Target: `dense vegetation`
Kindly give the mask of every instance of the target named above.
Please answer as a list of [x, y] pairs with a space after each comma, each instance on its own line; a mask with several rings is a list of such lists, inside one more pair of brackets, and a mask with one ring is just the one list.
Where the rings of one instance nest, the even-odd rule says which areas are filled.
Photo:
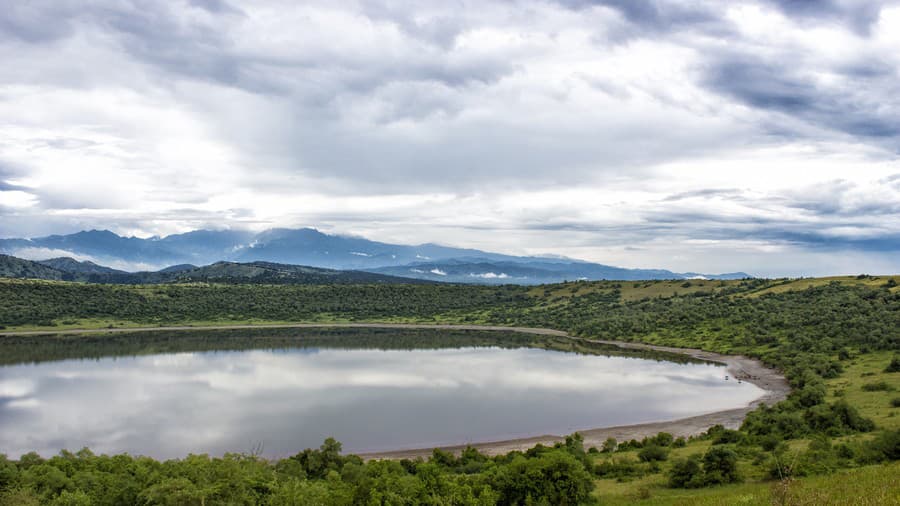
[[0, 283], [0, 324], [9, 327], [23, 325], [54, 326], [70, 320], [97, 319], [145, 324], [163, 324], [216, 320], [239, 321], [253, 320], [290, 321], [344, 319], [353, 320], [375, 320], [388, 317], [417, 319], [447, 312], [463, 314], [481, 309], [502, 306], [525, 306], [528, 301], [524, 290], [518, 287], [479, 287], [463, 285], [218, 285], [193, 284], [187, 285], [132, 286], [40, 282], [36, 281], [12, 281]]
[[97, 456], [85, 449], [76, 453], [65, 452], [46, 460], [35, 454], [25, 455], [14, 463], [0, 457], [0, 490], [7, 490], [0, 498], [0, 504], [26, 506], [30, 504], [77, 505], [177, 505], [212, 504], [321, 505], [381, 504], [390, 505], [473, 505], [518, 504], [574, 505], [588, 502], [593, 485], [589, 461], [579, 439], [572, 437], [553, 448], [537, 447], [525, 453], [516, 452], [492, 459], [470, 448], [459, 457], [437, 450], [428, 461], [373, 461], [365, 463], [357, 456], [342, 456], [340, 443], [328, 438], [318, 450], [306, 450], [290, 458], [272, 462], [253, 456], [230, 454], [221, 458], [193, 455], [184, 459], [159, 462], [152, 459], [125, 455]]
[[[0, 281], [0, 325], [10, 328], [177, 324], [191, 322], [369, 321], [475, 323], [551, 327], [586, 337], [637, 341], [756, 356], [784, 371], [794, 389], [787, 401], [753, 411], [738, 431], [715, 427], [706, 435], [686, 441], [663, 435], [642, 441], [608, 442], [602, 448], [585, 450], [576, 436], [562, 445], [489, 458], [469, 450], [460, 457], [437, 452], [431, 460], [363, 463], [351, 456], [338, 456], [333, 443], [275, 463], [251, 456], [197, 457], [162, 463], [142, 458], [65, 453], [46, 462], [34, 455], [0, 464], [0, 487], [7, 502], [26, 505], [28, 500], [66, 504], [573, 504], [624, 497], [628, 502], [679, 488], [700, 489], [744, 481], [776, 480], [765, 496], [787, 505], [796, 494], [796, 478], [832, 473], [843, 468], [859, 468], [859, 476], [881, 476], [863, 466], [900, 459], [900, 421], [897, 394], [900, 381], [900, 290], [895, 279], [862, 276], [844, 279], [569, 283], [531, 288], [442, 285], [372, 285], [288, 286], [210, 285], [108, 286], [29, 281]], [[64, 338], [3, 341], [28, 361], [65, 356]], [[172, 334], [159, 333], [149, 340], [163, 352], [185, 346], [201, 349], [221, 343], [240, 347], [240, 341], [226, 333], [176, 343]], [[108, 352], [135, 353], [133, 337], [109, 336], [80, 342], [89, 357]], [[547, 346], [584, 351], [584, 345], [501, 333], [497, 344]], [[890, 500], [899, 492], [895, 473], [867, 493]], [[411, 333], [402, 346], [429, 342]], [[272, 335], [270, 345], [278, 348], [288, 336]], [[482, 339], [473, 334], [452, 339]], [[626, 495], [606, 495], [612, 489]]]

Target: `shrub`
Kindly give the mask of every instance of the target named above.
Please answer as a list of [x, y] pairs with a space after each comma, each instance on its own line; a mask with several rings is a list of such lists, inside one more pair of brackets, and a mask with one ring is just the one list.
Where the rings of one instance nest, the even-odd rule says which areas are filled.
[[694, 455], [686, 459], [680, 459], [674, 462], [669, 474], [669, 486], [673, 488], [696, 488], [704, 486], [703, 473], [699, 456]]
[[488, 473], [487, 480], [492, 489], [500, 493], [500, 503], [507, 504], [582, 504], [587, 501], [594, 486], [591, 476], [584, 468], [581, 462], [567, 452], [554, 450], [533, 458], [515, 457], [509, 465], [491, 469]]
[[611, 453], [616, 451], [617, 446], [617, 440], [612, 437], [608, 437], [604, 442], [602, 446], [602, 452], [607, 453]]
[[641, 449], [638, 454], [638, 458], [643, 462], [665, 461], [668, 457], [668, 453], [665, 448], [662, 447], [655, 444], [650, 444]]
[[669, 474], [669, 486], [675, 488], [695, 488], [705, 486], [737, 482], [741, 480], [737, 467], [738, 457], [737, 453], [730, 449], [722, 447], [712, 447], [701, 459], [695, 455], [685, 459], [680, 459], [673, 464]]
[[643, 443], [635, 439], [632, 439], [618, 444], [616, 451], [625, 451], [643, 448]]
[[830, 405], [818, 405], [806, 411], [804, 418], [810, 428], [820, 432], [836, 435], [850, 431], [867, 432], [875, 428], [874, 422], [861, 416], [856, 409], [842, 399]]
[[773, 434], [770, 434], [765, 436], [760, 437], [758, 441], [763, 450], [768, 451], [774, 451], [782, 441], [780, 438]]
[[875, 426], [873, 421], [862, 416], [855, 407], [851, 406], [846, 401], [840, 400], [831, 405], [832, 412], [846, 427], [854, 431], [867, 432], [874, 430]]
[[900, 397], [896, 397], [891, 400], [891, 406], [895, 408], [900, 407]]
[[714, 437], [712, 443], [713, 445], [737, 443], [743, 442], [745, 438], [744, 434], [738, 431], [728, 429], [724, 429], [718, 432]]
[[894, 357], [884, 371], [887, 373], [891, 373], [900, 372], [900, 357]]
[[652, 437], [646, 438], [641, 442], [645, 445], [657, 445], [663, 447], [667, 447], [671, 445], [674, 440], [673, 436], [669, 433], [665, 432], [661, 432], [656, 435]]
[[612, 478], [616, 478], [620, 479], [628, 477], [638, 476], [642, 474], [635, 462], [624, 459], [614, 458], [616, 459], [605, 460], [594, 467], [594, 474], [599, 477]]
[[865, 446], [865, 452], [874, 457], [876, 461], [893, 460], [900, 460], [900, 430], [884, 431], [874, 439], [868, 442]]
[[793, 398], [803, 407], [811, 407], [820, 404], [825, 401], [826, 391], [824, 384], [820, 382], [816, 383], [808, 384], [801, 389], [794, 392]]
[[878, 382], [863, 384], [862, 389], [864, 391], [872, 392], [877, 391], [892, 391], [893, 387], [884, 381], [880, 381]]
[[704, 481], [706, 485], [732, 483], [740, 481], [737, 468], [738, 455], [733, 451], [727, 448], [719, 447], [713, 447], [703, 456]]

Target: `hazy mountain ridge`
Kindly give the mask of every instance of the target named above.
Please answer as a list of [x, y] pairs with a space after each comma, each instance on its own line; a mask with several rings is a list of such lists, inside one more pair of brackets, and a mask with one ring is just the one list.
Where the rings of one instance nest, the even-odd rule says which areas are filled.
[[99, 265], [90, 261], [80, 261], [67, 257], [58, 257], [50, 259], [37, 261], [37, 263], [65, 272], [91, 274], [127, 274], [127, 272]]
[[232, 262], [218, 262], [207, 266], [199, 267], [180, 265], [154, 272], [126, 272], [99, 266], [91, 262], [82, 262], [69, 258], [60, 258], [49, 260], [54, 266], [0, 254], [0, 277], [62, 281], [74, 281], [105, 284], [144, 284], [204, 282], [272, 284], [346, 284], [355, 283], [378, 284], [430, 283], [430, 281], [406, 278], [361, 271], [344, 271], [303, 266], [287, 265], [265, 262], [238, 263]]
[[[93, 259], [90, 265], [70, 264], [75, 260], [55, 258], [41, 262], [46, 265], [62, 267], [62, 271], [112, 277], [123, 276], [128, 272], [104, 267], [98, 264], [168, 267], [155, 272], [154, 279], [173, 272], [191, 272], [197, 264], [209, 266], [221, 261], [238, 263], [265, 262], [339, 270], [369, 271], [380, 274], [435, 281], [536, 284], [581, 279], [677, 279], [699, 277], [711, 279], [729, 279], [751, 277], [745, 273], [715, 274], [680, 273], [662, 269], [628, 269], [570, 259], [545, 257], [521, 257], [428, 243], [419, 245], [397, 245], [356, 237], [326, 234], [311, 228], [297, 229], [271, 229], [259, 233], [225, 230], [201, 230], [162, 237], [147, 238], [123, 237], [106, 230], [91, 230], [68, 235], [54, 235], [30, 239], [0, 239], [0, 253], [39, 258], [41, 254]], [[59, 262], [71, 261], [65, 266]]]

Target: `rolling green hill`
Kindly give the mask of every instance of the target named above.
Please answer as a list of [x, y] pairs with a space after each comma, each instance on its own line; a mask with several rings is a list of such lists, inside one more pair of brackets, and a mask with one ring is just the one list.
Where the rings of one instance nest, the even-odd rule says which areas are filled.
[[350, 283], [393, 284], [416, 284], [431, 283], [426, 281], [361, 271], [347, 271], [265, 262], [238, 263], [234, 262], [219, 262], [206, 266], [179, 265], [153, 272], [128, 272], [101, 266], [89, 261], [79, 261], [65, 257], [41, 261], [32, 261], [0, 254], [0, 278], [35, 279], [61, 281], [73, 281], [102, 284], [148, 284], [202, 282], [268, 284], [346, 284]]
[[71, 277], [67, 273], [50, 266], [43, 265], [39, 263], [10, 256], [0, 254], [0, 277], [11, 278], [22, 278], [52, 280], [63, 280]]

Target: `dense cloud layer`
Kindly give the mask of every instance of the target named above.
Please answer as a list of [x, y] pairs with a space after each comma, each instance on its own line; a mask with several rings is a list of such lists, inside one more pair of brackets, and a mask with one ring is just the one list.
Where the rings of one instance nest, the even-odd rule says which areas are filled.
[[392, 241], [434, 241], [518, 253], [558, 253], [628, 266], [663, 267], [675, 270], [745, 270], [768, 275], [900, 270], [900, 5], [896, 2], [798, 1], [716, 2], [580, 0], [496, 2], [229, 2], [222, 0], [169, 2], [93, 0], [14, 2], [0, 21], [0, 236], [27, 236], [97, 227], [145, 236], [205, 227], [311, 226]]

